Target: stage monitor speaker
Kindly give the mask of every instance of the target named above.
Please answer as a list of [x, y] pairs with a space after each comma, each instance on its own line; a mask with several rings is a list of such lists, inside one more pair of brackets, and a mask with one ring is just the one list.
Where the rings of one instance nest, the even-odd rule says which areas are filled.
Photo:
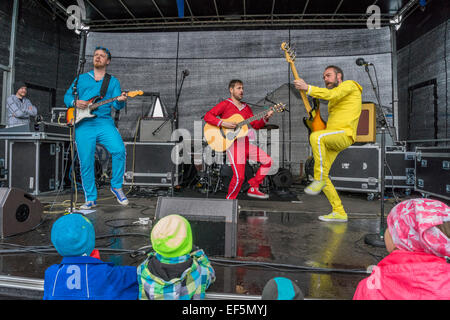
[[41, 219], [41, 215], [43, 211], [43, 206], [38, 199], [22, 190], [15, 188], [0, 188], [0, 236], [3, 238], [21, 233], [31, 230], [39, 224]]
[[362, 109], [358, 125], [357, 130], [356, 142], [363, 142], [367, 143], [372, 142], [372, 143], [376, 142], [376, 113], [375, 104], [367, 102], [362, 104]]
[[194, 198], [189, 198], [181, 197], [177, 198], [171, 197], [159, 197], [157, 203], [155, 215], [156, 219], [172, 214], [178, 214], [186, 218], [191, 224], [193, 239], [193, 244], [204, 250], [206, 255], [213, 256], [235, 257], [237, 250], [237, 228], [238, 206], [237, 200]]

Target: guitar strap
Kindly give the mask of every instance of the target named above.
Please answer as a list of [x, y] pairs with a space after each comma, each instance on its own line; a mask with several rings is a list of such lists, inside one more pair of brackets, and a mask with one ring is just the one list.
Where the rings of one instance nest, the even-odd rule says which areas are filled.
[[[105, 74], [100, 91], [100, 96], [102, 100], [105, 96], [106, 95], [109, 84], [111, 77], [111, 75], [107, 73], [105, 73]], [[115, 125], [117, 128], [120, 115], [120, 110], [115, 110], [115, 115], [114, 119]]]
[[100, 91], [100, 96], [102, 100], [105, 96], [106, 95], [109, 84], [111, 77], [111, 75], [107, 73], [105, 73], [105, 74]]

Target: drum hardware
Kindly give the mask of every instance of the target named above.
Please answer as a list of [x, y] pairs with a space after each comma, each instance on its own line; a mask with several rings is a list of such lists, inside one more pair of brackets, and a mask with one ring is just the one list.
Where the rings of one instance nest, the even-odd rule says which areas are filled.
[[279, 126], [274, 124], [266, 124], [262, 129], [270, 130], [279, 129]]

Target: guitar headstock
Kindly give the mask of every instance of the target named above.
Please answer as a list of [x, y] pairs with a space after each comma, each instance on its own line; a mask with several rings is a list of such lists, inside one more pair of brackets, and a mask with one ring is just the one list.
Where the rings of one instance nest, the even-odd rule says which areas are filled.
[[291, 47], [290, 47], [288, 43], [284, 42], [281, 45], [281, 49], [285, 52], [285, 56], [288, 63], [294, 63], [295, 59], [296, 58], [295, 53]]
[[143, 91], [139, 90], [135, 91], [129, 91], [127, 94], [128, 97], [135, 97], [139, 95], [143, 95]]
[[285, 111], [286, 107], [286, 104], [280, 102], [280, 103], [277, 104], [271, 107], [272, 110], [276, 112], [281, 112]]

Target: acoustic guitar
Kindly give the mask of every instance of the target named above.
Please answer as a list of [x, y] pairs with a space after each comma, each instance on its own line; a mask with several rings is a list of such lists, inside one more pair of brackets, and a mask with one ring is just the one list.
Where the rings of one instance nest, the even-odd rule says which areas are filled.
[[220, 120], [227, 122], [232, 122], [236, 123], [236, 127], [234, 129], [230, 129], [222, 127], [219, 127], [206, 123], [204, 127], [204, 136], [209, 146], [214, 150], [220, 152], [226, 151], [233, 143], [237, 138], [245, 137], [248, 133], [248, 124], [254, 121], [263, 118], [270, 111], [279, 112], [283, 112], [287, 106], [285, 104], [279, 103], [245, 120], [240, 114], [235, 114], [228, 118]]
[[[326, 122], [322, 118], [320, 114], [320, 104], [319, 99], [314, 98], [314, 105], [312, 108], [307, 97], [305, 91], [299, 90], [301, 97], [305, 107], [307, 113], [307, 117], [303, 117], [303, 121], [308, 130], [308, 134], [315, 131], [322, 130], [326, 129]], [[290, 64], [295, 80], [300, 79], [295, 64], [295, 53], [285, 41], [281, 45], [281, 49], [284, 51], [287, 62]]]
[[[103, 98], [99, 96], [96, 96], [87, 101], [90, 103], [86, 109], [77, 108], [75, 122], [74, 119], [75, 108], [73, 107], [68, 108], [66, 115], [66, 122], [70, 125], [77, 124], [81, 121], [87, 118], [92, 118], [97, 116], [92, 113], [96, 109], [101, 106], [112, 102], [118, 99], [120, 96], [109, 99], [102, 101], [98, 101]], [[143, 91], [131, 91], [127, 92], [127, 97], [135, 97], [139, 95], [143, 95]]]

